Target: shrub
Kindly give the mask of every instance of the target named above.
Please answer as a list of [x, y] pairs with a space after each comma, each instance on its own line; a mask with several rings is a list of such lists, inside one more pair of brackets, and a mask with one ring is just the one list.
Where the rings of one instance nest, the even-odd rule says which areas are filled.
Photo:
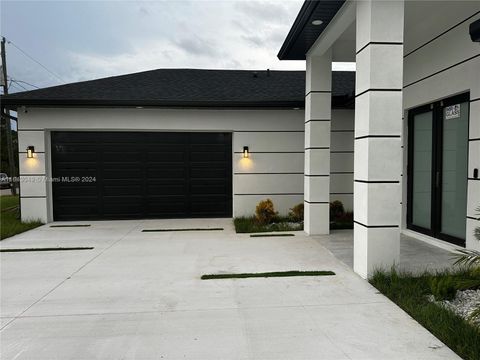
[[445, 277], [435, 277], [431, 279], [430, 284], [431, 291], [436, 301], [447, 300], [452, 300], [455, 296], [457, 289], [455, 281], [452, 276], [447, 276]]
[[301, 203], [294, 206], [294, 207], [290, 209], [289, 216], [290, 220], [294, 222], [302, 222], [304, 219], [304, 205], [305, 204]]
[[330, 221], [334, 221], [338, 218], [342, 216], [345, 212], [344, 207], [342, 202], [338, 200], [337, 200], [330, 203]]
[[272, 223], [277, 216], [277, 213], [274, 208], [274, 205], [271, 199], [268, 199], [260, 201], [256, 207], [255, 216], [257, 221], [261, 224], [268, 224]]

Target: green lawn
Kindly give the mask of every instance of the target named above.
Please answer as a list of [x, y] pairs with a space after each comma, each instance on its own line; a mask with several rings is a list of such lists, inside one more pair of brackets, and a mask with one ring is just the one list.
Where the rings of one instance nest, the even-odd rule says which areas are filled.
[[39, 221], [21, 222], [19, 218], [19, 196], [13, 196], [9, 195], [7, 196], [0, 196], [0, 240], [7, 238], [16, 234], [21, 233], [39, 226], [43, 224]]
[[[426, 298], [431, 292], [430, 284], [433, 278], [439, 278], [449, 276], [447, 272], [433, 274], [426, 273], [420, 276], [416, 276], [406, 273], [398, 273], [394, 271], [392, 272], [376, 272], [370, 281], [376, 288], [399, 306], [423, 326], [448, 346], [465, 360], [476, 360], [480, 359], [480, 329], [460, 317], [454, 313], [431, 302]], [[464, 277], [468, 275], [463, 271], [457, 271], [456, 273], [452, 273], [454, 277]]]

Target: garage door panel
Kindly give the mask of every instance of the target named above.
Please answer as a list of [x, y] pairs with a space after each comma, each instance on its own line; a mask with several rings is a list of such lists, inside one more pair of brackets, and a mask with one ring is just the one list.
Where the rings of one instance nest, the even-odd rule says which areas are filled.
[[103, 190], [103, 195], [106, 196], [116, 196], [116, 194], [122, 194], [122, 196], [125, 196], [138, 195], [142, 193], [142, 185], [140, 184], [132, 184], [126, 185], [104, 185]]
[[103, 153], [103, 161], [113, 163], [134, 162], [134, 163], [138, 162], [138, 158], [142, 156], [142, 152], [138, 151], [121, 151], [123, 152], [117, 151], [118, 152], [110, 151], [106, 151], [104, 152]]
[[91, 151], [88, 151], [84, 152], [61, 152], [63, 153], [58, 152], [56, 155], [56, 160], [59, 162], [71, 163], [78, 162], [92, 162], [96, 163], [98, 155], [96, 152]]
[[192, 217], [231, 216], [232, 207], [231, 160], [231, 134], [217, 133], [94, 132], [52, 132], [52, 164], [54, 177], [62, 176], [75, 177], [95, 177], [98, 181], [86, 184], [54, 183], [53, 188], [54, 214], [55, 220], [134, 218], [170, 217]]
[[65, 186], [63, 186], [58, 188], [56, 194], [59, 197], [65, 197], [69, 196], [73, 193], [81, 194], [83, 196], [81, 197], [86, 197], [90, 196], [95, 197], [98, 195], [97, 192], [97, 187], [94, 185], [83, 185], [69, 184]]
[[133, 181], [137, 180], [141, 176], [142, 168], [137, 165], [139, 164], [131, 164], [133, 165], [126, 164], [122, 164], [121, 168], [117, 169], [113, 169], [108, 167], [103, 170], [103, 176], [105, 180], [129, 180]]
[[147, 185], [147, 191], [149, 195], [149, 197], [155, 196], [170, 195], [182, 195], [182, 196], [187, 192], [187, 188], [186, 184], [166, 184], [162, 185]]
[[165, 165], [178, 163], [183, 165], [186, 160], [187, 162], [187, 154], [184, 152], [177, 151], [179, 152], [172, 151], [164, 152], [156, 152], [152, 151], [147, 153], [146, 154], [146, 160], [153, 164], [160, 164], [158, 165], [167, 164]]
[[228, 171], [232, 171], [229, 169], [227, 172], [225, 168], [217, 168], [211, 167], [209, 168], [206, 167], [202, 168], [192, 168], [190, 174], [192, 179], [223, 179], [228, 175]]
[[187, 171], [184, 166], [180, 167], [170, 167], [166, 168], [162, 167], [151, 167], [147, 169], [147, 180], [151, 181], [156, 180], [168, 179], [175, 180], [182, 180], [187, 178]]

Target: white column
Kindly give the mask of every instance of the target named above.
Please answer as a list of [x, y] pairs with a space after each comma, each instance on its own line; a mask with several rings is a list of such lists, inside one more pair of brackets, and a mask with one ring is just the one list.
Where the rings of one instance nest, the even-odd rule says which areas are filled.
[[309, 235], [329, 233], [329, 200], [330, 168], [330, 144], [331, 110], [331, 65], [332, 59], [330, 50], [322, 56], [318, 57], [307, 56], [306, 67], [305, 127], [305, 159], [304, 182], [304, 230]]
[[[20, 199], [21, 217], [22, 221], [40, 220], [45, 223], [48, 223], [47, 198], [47, 187], [48, 183], [46, 177], [45, 131], [41, 130], [26, 130], [18, 129], [19, 155], [20, 191]], [[34, 146], [35, 152], [33, 158], [27, 158], [26, 149], [29, 146]]]
[[403, 42], [404, 8], [403, 0], [393, 1], [362, 0], [357, 2], [356, 33], [356, 91], [355, 114], [354, 195], [354, 269], [361, 277], [368, 278], [376, 268], [389, 268], [399, 260], [400, 247], [402, 154], [401, 147], [403, 64]]

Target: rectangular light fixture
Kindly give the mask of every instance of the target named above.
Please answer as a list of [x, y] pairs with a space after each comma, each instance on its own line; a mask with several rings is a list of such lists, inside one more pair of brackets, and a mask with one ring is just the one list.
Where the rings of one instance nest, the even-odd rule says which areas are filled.
[[244, 146], [243, 149], [243, 156], [244, 158], [248, 158], [249, 156], [249, 150], [248, 146]]
[[34, 157], [34, 153], [35, 151], [34, 146], [28, 146], [26, 150], [27, 150], [27, 158], [32, 158]]

